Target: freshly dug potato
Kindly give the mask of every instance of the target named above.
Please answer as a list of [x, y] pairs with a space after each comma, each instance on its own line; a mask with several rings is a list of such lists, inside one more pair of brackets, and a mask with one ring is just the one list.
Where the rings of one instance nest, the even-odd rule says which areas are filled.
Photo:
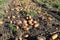
[[15, 19], [17, 17], [13, 16], [11, 17]]
[[0, 25], [2, 25], [4, 23], [1, 19], [0, 21]]
[[54, 34], [53, 36], [52, 34], [52, 40], [55, 40], [58, 36], [58, 34]]
[[48, 21], [52, 21], [53, 19], [50, 17], [48, 17]]
[[36, 23], [34, 26], [35, 28], [39, 26], [39, 23]]

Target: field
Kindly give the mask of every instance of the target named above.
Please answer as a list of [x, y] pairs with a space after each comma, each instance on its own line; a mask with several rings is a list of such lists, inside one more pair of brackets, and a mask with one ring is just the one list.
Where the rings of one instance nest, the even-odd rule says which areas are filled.
[[60, 40], [60, 0], [0, 0], [0, 40]]

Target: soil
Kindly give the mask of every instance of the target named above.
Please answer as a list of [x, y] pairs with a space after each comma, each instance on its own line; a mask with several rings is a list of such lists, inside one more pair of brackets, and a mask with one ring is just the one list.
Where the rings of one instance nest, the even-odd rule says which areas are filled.
[[[54, 10], [54, 8], [50, 9], [50, 8], [45, 6], [45, 4], [41, 4], [38, 2], [34, 0], [12, 0], [11, 3], [8, 4], [8, 8], [5, 10], [4, 11], [4, 18], [0, 20], [4, 21], [3, 22], [3, 24], [1, 24], [1, 23], [0, 21], [1, 26], [0, 24], [0, 40], [60, 40], [60, 13], [59, 15], [60, 11]], [[56, 34], [59, 36], [55, 39], [50, 38], [55, 34]], [[36, 14], [29, 13], [31, 12], [31, 11], [32, 9]], [[33, 20], [31, 24], [30, 25], [29, 20], [33, 19], [31, 20]], [[38, 22], [34, 24], [34, 22], [34, 21]], [[37, 26], [35, 24], [39, 24]], [[28, 19], [25, 18], [29, 17], [28, 18]], [[27, 23], [27, 27], [26, 25]], [[33, 15], [30, 15], [31, 14]], [[31, 21], [30, 20], [30, 22], [31, 22]], [[41, 39], [42, 38], [44, 39]]]

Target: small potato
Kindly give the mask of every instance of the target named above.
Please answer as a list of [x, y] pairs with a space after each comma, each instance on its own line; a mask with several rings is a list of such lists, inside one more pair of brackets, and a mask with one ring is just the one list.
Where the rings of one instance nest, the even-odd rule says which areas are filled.
[[10, 16], [8, 16], [8, 19], [10, 19]]
[[28, 27], [23, 29], [26, 31], [30, 30], [29, 29]]
[[32, 21], [33, 21], [33, 19], [29, 19]]
[[37, 21], [33, 21], [33, 23], [37, 23]]
[[58, 34], [54, 34], [53, 36], [52, 34], [52, 39], [55, 40], [58, 36]]
[[23, 40], [21, 36], [18, 40]]
[[30, 35], [27, 34], [23, 36], [25, 37], [26, 38]]
[[34, 26], [35, 28], [39, 26], [39, 24], [37, 22]]
[[22, 24], [22, 21], [20, 20], [19, 19], [18, 24]]
[[28, 22], [31, 26], [33, 24], [31, 20], [28, 21]]
[[26, 21], [25, 19], [23, 22], [24, 24], [28, 22]]
[[14, 22], [10, 21], [11, 24]]
[[16, 26], [17, 29], [19, 29], [19, 26]]
[[17, 9], [15, 10], [19, 12], [20, 11], [18, 7], [14, 9]]
[[25, 24], [25, 26], [28, 26], [28, 24]]
[[11, 17], [15, 19], [17, 17], [13, 16]]
[[4, 11], [7, 13], [8, 13], [8, 10]]
[[0, 21], [0, 25], [2, 25], [4, 23], [1, 19]]
[[29, 20], [30, 19], [33, 17], [29, 16]]
[[39, 37], [36, 39], [41, 40], [46, 40], [46, 38], [44, 37]]
[[48, 21], [52, 21], [53, 19], [49, 17], [48, 16]]
[[27, 15], [26, 19], [28, 20], [29, 19]]
[[13, 11], [14, 11], [14, 8], [10, 9]]

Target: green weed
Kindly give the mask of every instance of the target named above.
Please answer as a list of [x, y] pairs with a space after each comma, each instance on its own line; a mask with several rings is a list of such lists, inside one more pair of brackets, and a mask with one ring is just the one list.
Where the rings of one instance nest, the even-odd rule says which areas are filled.
[[11, 24], [9, 24], [8, 27], [14, 31], [16, 31], [16, 29], [15, 25]]
[[29, 14], [32, 16], [33, 16], [37, 13], [35, 11], [31, 10], [30, 10]]
[[1, 12], [0, 14], [0, 18], [4, 18], [4, 16]]
[[6, 0], [0, 0], [0, 4], [3, 4], [5, 1]]

